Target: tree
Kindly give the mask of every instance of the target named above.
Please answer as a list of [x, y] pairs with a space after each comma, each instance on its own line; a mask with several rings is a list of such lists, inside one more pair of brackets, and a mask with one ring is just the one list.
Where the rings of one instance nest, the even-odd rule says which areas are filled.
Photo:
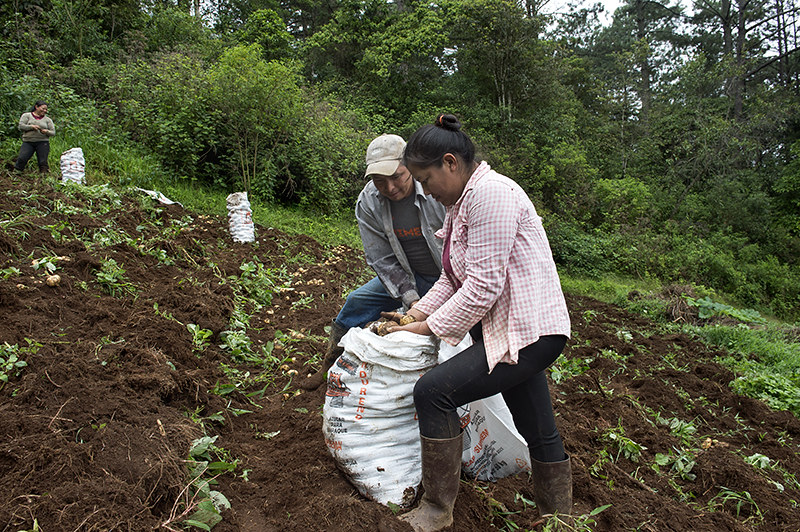
[[738, 120], [745, 119], [744, 102], [747, 83], [764, 79], [765, 70], [774, 66], [778, 73], [776, 81], [789, 80], [793, 75], [786, 70], [780, 75], [780, 66], [788, 69], [789, 59], [798, 52], [796, 37], [790, 38], [785, 24], [788, 17], [794, 18], [799, 10], [793, 5], [786, 5], [782, 2], [773, 3], [768, 0], [695, 0], [696, 13], [694, 19], [698, 29], [698, 43], [709, 59], [726, 63], [728, 67], [725, 89], [731, 101], [730, 114]]
[[455, 48], [455, 63], [459, 76], [470, 78], [475, 85], [492, 91], [495, 104], [502, 110], [508, 120], [512, 119], [518, 99], [523, 100], [522, 94], [531, 83], [529, 66], [541, 27], [540, 19], [526, 17], [524, 12], [513, 0], [476, 0], [468, 2], [454, 2], [448, 14], [448, 19], [452, 20], [451, 40]]
[[[611, 79], [617, 79], [620, 75], [624, 77], [635, 73], [635, 77], [630, 77], [631, 83], [628, 87], [636, 94], [637, 119], [646, 134], [649, 121], [653, 98], [654, 86], [668, 81], [671, 76], [671, 68], [679, 63], [679, 57], [689, 40], [679, 32], [678, 27], [683, 17], [680, 6], [649, 0], [628, 0], [616, 10], [611, 26], [600, 33], [597, 49], [602, 53], [601, 57], [611, 58], [629, 55], [632, 65], [599, 60], [597, 65], [600, 70], [608, 73]], [[627, 90], [624, 86], [619, 89]]]
[[225, 51], [209, 73], [214, 107], [222, 113], [220, 117], [231, 138], [233, 156], [244, 190], [249, 192], [255, 183], [263, 193], [271, 192], [260, 180], [270, 181], [274, 176], [269, 175], [271, 155], [289, 136], [301, 116], [301, 96], [295, 73], [280, 63], [263, 61], [262, 56], [263, 51], [258, 43], [246, 46], [236, 46]]
[[286, 29], [284, 21], [274, 10], [262, 9], [254, 12], [249, 16], [246, 23], [238, 33], [239, 41], [246, 44], [260, 44], [264, 53], [264, 59], [271, 60], [286, 59], [290, 54], [292, 37]]

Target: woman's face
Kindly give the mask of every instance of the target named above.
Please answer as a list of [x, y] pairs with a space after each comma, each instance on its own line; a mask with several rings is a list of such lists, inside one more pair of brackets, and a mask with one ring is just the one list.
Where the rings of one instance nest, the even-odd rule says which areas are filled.
[[35, 106], [35, 113], [39, 116], [43, 116], [47, 113], [48, 109], [48, 108], [47, 104], [43, 104], [39, 106]]
[[422, 167], [412, 164], [408, 165], [409, 169], [414, 177], [422, 186], [425, 193], [430, 195], [445, 206], [453, 205], [460, 198], [469, 176], [464, 174], [461, 161], [452, 154], [448, 153], [443, 156], [441, 166]]

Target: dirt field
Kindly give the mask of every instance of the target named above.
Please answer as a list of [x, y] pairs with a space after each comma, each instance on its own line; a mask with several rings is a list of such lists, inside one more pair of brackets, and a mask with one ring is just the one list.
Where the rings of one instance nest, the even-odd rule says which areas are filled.
[[[218, 476], [216, 487], [231, 502], [214, 531], [375, 531], [379, 521], [392, 515], [390, 509], [361, 497], [336, 468], [321, 437], [321, 411], [325, 390], [299, 394], [290, 374], [305, 375], [318, 363], [330, 321], [342, 303], [342, 295], [362, 280], [366, 269], [360, 251], [346, 248], [327, 249], [312, 240], [257, 226], [257, 244], [233, 244], [224, 217], [201, 217], [176, 206], [164, 207], [144, 195], [67, 191], [30, 175], [20, 178], [0, 170], [0, 345], [17, 346], [27, 365], [10, 374], [0, 394], [0, 531], [31, 530], [35, 519], [42, 532], [179, 529], [189, 492], [187, 462], [193, 439], [216, 435], [217, 460], [236, 464], [235, 470]], [[714, 362], [715, 352], [687, 336], [665, 333], [655, 323], [595, 300], [568, 296], [574, 334], [565, 354], [572, 372], [551, 386], [559, 427], [573, 461], [575, 515], [612, 505], [594, 517], [596, 530], [695, 531], [800, 531], [800, 421], [789, 413], [772, 411], [760, 402], [734, 395], [728, 385], [735, 375]], [[539, 514], [522, 500], [534, 498], [525, 474], [493, 483], [462, 480], [453, 531], [531, 529]], [[232, 362], [230, 350], [219, 348], [234, 318], [240, 320], [254, 350], [273, 348], [268, 362]], [[282, 286], [264, 306], [242, 318], [242, 286], [245, 280], [266, 278]], [[49, 263], [62, 278], [56, 287], [44, 283]], [[188, 328], [212, 331], [205, 341]], [[756, 452], [769, 459], [752, 465]]]

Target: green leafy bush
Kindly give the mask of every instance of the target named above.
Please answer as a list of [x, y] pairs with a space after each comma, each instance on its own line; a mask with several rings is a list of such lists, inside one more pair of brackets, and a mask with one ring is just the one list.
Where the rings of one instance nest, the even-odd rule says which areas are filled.
[[698, 308], [700, 319], [707, 319], [718, 316], [725, 316], [730, 317], [742, 322], [751, 323], [763, 323], [766, 321], [759, 312], [752, 309], [737, 309], [725, 304], [712, 301], [708, 296], [696, 299], [691, 297], [686, 296], [685, 299], [688, 305]]

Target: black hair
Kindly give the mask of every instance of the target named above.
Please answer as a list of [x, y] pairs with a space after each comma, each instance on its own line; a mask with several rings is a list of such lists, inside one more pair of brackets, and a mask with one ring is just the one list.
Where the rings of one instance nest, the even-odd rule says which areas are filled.
[[475, 159], [475, 146], [471, 140], [461, 129], [462, 125], [453, 114], [439, 114], [434, 123], [423, 126], [413, 133], [407, 143], [403, 157], [403, 164], [407, 166], [411, 164], [425, 169], [432, 166], [441, 167], [443, 163], [442, 157], [448, 152], [459, 157], [467, 164], [473, 163]]
[[31, 112], [35, 111], [37, 107], [39, 107], [43, 105], [47, 105], [47, 102], [39, 100], [37, 100], [34, 104], [32, 108], [31, 107]]

